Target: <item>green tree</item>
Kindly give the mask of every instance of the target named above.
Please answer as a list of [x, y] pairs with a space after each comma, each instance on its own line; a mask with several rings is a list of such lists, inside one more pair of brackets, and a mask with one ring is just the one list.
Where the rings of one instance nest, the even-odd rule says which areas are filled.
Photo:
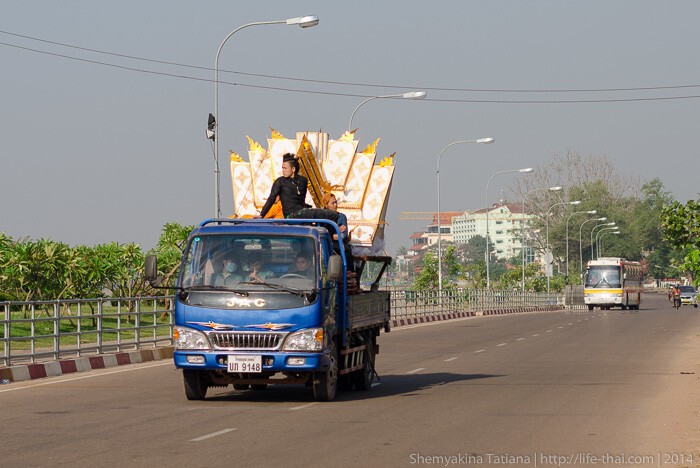
[[184, 226], [174, 222], [164, 224], [160, 237], [156, 247], [152, 253], [156, 255], [158, 260], [159, 273], [164, 276], [163, 284], [169, 284], [171, 279], [177, 276], [183, 252], [184, 247], [188, 237], [194, 226]]
[[422, 269], [415, 279], [414, 286], [416, 290], [438, 289], [438, 264], [437, 259], [432, 252], [426, 252], [422, 260]]
[[663, 235], [670, 245], [682, 259], [678, 266], [683, 271], [688, 273], [696, 286], [700, 286], [700, 201], [689, 200], [685, 205], [676, 201], [663, 209], [661, 216]]

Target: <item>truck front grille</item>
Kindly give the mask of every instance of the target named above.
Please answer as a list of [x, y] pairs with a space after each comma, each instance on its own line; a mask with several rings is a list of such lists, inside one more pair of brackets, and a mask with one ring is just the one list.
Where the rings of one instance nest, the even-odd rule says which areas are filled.
[[276, 350], [280, 348], [286, 333], [278, 333], [268, 332], [258, 333], [236, 332], [210, 332], [209, 337], [212, 344], [216, 349], [234, 349], [257, 350]]

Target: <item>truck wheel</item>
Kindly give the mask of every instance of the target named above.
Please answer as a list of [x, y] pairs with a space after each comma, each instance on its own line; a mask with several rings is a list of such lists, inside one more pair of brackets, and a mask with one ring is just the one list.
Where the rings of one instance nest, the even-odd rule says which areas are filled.
[[185, 393], [188, 400], [202, 400], [205, 398], [208, 387], [207, 383], [205, 382], [203, 373], [199, 371], [184, 369], [183, 374]]
[[367, 342], [367, 348], [364, 353], [364, 368], [356, 371], [351, 374], [356, 390], [362, 391], [366, 391], [370, 390], [372, 381], [374, 380], [374, 365], [375, 357], [374, 346], [371, 339]]
[[588, 310], [591, 311], [595, 308], [594, 307], [593, 305], [588, 305]]
[[331, 361], [328, 369], [324, 372], [315, 372], [313, 376], [313, 390], [314, 396], [317, 401], [332, 401], [335, 397], [338, 380], [338, 364], [337, 349], [335, 343], [333, 343], [331, 348], [330, 359]]

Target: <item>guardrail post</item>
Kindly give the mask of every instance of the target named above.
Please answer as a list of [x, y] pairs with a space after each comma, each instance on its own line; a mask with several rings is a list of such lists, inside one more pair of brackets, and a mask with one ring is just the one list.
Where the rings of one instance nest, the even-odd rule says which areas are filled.
[[53, 341], [54, 345], [53, 356], [54, 359], [59, 359], [60, 355], [60, 303], [57, 299], [53, 305]]
[[97, 305], [96, 330], [96, 342], [98, 353], [102, 353], [103, 339], [103, 315], [104, 307], [103, 309], [104, 300], [100, 299]]
[[140, 348], [141, 332], [141, 298], [137, 298], [135, 302], [135, 327], [134, 334], [136, 346]]
[[11, 321], [10, 304], [4, 304], [4, 324], [3, 328], [4, 332], [3, 337], [4, 337], [3, 346], [4, 350], [3, 357], [3, 366], [10, 366], [11, 340]]

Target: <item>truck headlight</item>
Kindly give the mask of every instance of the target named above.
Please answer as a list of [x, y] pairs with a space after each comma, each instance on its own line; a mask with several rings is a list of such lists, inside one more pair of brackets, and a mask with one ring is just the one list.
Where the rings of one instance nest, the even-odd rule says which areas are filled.
[[312, 329], [307, 329], [298, 331], [290, 334], [285, 341], [283, 348], [284, 351], [323, 351], [323, 328], [314, 328]]
[[174, 344], [176, 349], [211, 349], [208, 339], [204, 333], [187, 327], [174, 327], [173, 334]]

